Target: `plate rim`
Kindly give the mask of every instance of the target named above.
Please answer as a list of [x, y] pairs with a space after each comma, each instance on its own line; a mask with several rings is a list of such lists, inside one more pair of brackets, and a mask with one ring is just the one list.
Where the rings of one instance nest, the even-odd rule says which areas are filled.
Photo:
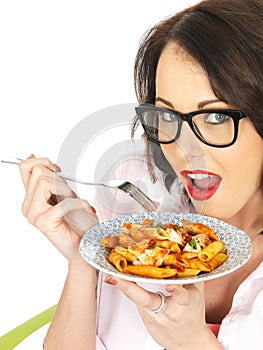
[[[86, 231], [81, 240], [79, 246], [79, 250], [82, 257], [85, 261], [98, 270], [110, 275], [129, 281], [140, 283], [153, 283], [162, 285], [173, 284], [189, 284], [206, 281], [222, 277], [235, 271], [241, 267], [250, 259], [252, 252], [252, 243], [250, 238], [246, 232], [220, 219], [205, 215], [196, 213], [190, 213], [160, 212], [156, 211], [151, 213], [141, 212], [134, 213], [103, 221], [97, 224]], [[238, 264], [227, 270], [219, 272], [219, 274], [213, 273], [214, 274], [206, 273], [197, 276], [169, 279], [157, 279], [135, 275], [122, 273], [112, 266], [117, 271], [110, 271], [106, 268], [98, 264], [93, 260], [85, 255], [85, 240], [89, 233], [97, 230], [102, 227], [106, 229], [106, 225], [111, 227], [113, 223], [118, 222], [118, 230], [122, 222], [134, 222], [136, 216], [137, 221], [147, 218], [158, 220], [158, 217], [163, 215], [180, 219], [187, 217], [191, 218], [205, 221], [212, 220], [212, 223], [224, 225], [237, 232], [234, 233], [241, 234], [247, 241], [246, 251], [246, 257]], [[110, 235], [114, 236], [114, 232], [109, 232]], [[219, 236], [223, 234], [218, 232]], [[98, 252], [98, 246], [95, 251]], [[119, 232], [115, 232], [116, 235]]]

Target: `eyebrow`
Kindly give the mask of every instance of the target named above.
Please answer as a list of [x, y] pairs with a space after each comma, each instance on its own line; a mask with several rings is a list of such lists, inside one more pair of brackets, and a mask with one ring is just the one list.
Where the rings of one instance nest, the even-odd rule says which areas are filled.
[[[215, 99], [211, 100], [206, 100], [198, 103], [198, 109], [202, 109], [203, 108], [207, 105], [212, 103], [221, 102], [222, 102], [222, 101], [218, 99]], [[173, 104], [169, 101], [168, 101], [161, 97], [156, 97], [155, 102], [158, 102], [159, 101], [164, 103], [168, 106], [174, 109], [174, 108]]]

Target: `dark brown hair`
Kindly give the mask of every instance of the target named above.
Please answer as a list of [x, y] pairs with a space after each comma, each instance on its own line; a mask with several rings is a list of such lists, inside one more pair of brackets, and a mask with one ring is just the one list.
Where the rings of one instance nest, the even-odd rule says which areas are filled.
[[[263, 0], [206, 0], [162, 21], [150, 29], [142, 39], [136, 58], [134, 75], [136, 92], [139, 103], [155, 103], [155, 82], [157, 65], [161, 52], [168, 42], [175, 42], [196, 61], [207, 73], [212, 88], [216, 96], [227, 103], [236, 107], [244, 112], [251, 120], [259, 134], [263, 139]], [[166, 160], [159, 146], [147, 140], [147, 155], [149, 159], [153, 159], [156, 165], [166, 173], [165, 186], [169, 189], [176, 176], [170, 165]], [[135, 118], [134, 130], [138, 122]], [[151, 171], [154, 179], [153, 167]]]

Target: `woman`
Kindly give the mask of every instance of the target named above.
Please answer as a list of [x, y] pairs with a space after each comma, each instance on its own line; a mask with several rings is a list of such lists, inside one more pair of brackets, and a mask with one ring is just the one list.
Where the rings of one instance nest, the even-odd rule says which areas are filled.
[[[137, 57], [135, 70], [136, 86], [139, 103], [144, 105], [137, 108], [138, 118], [145, 128], [148, 156], [166, 174], [165, 183], [169, 190], [177, 176], [181, 181], [195, 211], [221, 219], [246, 231], [252, 240], [253, 250], [252, 257], [247, 264], [231, 274], [208, 282], [182, 286], [169, 285], [165, 288], [157, 285], [139, 285], [113, 277], [100, 275], [96, 293], [97, 279], [95, 270], [82, 259], [78, 252], [79, 236], [76, 231], [83, 231], [97, 221], [95, 211], [86, 201], [76, 198], [62, 179], [57, 179], [58, 186], [54, 185], [54, 171], [59, 169], [47, 159], [38, 159], [33, 156], [21, 163], [20, 168], [26, 191], [23, 212], [30, 222], [40, 229], [69, 261], [69, 271], [63, 292], [45, 341], [44, 349], [152, 349], [224, 349], [239, 350], [246, 349], [253, 344], [253, 349], [261, 349], [263, 345], [262, 337], [263, 267], [262, 260], [263, 238], [263, 180], [262, 168], [263, 152], [263, 118], [261, 114], [263, 107], [263, 3], [259, 0], [207, 0], [162, 22], [149, 31], [142, 42]], [[64, 217], [69, 215], [73, 218], [84, 210], [80, 226], [69, 225]], [[220, 327], [217, 339], [209, 324]], [[161, 300], [157, 290], [167, 294], [166, 298]], [[98, 300], [96, 311], [96, 296]]]

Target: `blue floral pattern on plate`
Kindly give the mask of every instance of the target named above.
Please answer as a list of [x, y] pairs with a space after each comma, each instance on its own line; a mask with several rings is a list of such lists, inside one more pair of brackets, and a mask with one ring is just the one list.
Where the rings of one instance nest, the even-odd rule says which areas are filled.
[[[252, 252], [252, 244], [250, 239], [245, 232], [220, 220], [210, 217], [198, 214], [182, 213], [171, 213], [153, 212], [151, 213], [137, 213], [106, 221], [96, 225], [87, 231], [81, 240], [79, 249], [82, 256], [89, 264], [99, 270], [117, 277], [136, 282], [143, 282], [165, 284], [187, 284], [214, 279], [228, 274], [236, 270], [246, 263], [250, 257]], [[220, 239], [225, 242], [229, 256], [226, 262], [216, 269], [208, 273], [204, 273], [193, 277], [178, 278], [170, 279], [156, 279], [121, 273], [112, 265], [108, 262], [107, 257], [109, 253], [109, 249], [103, 247], [100, 243], [101, 238], [110, 235], [115, 235], [120, 233], [122, 222], [139, 223], [146, 218], [155, 220], [155, 224], [162, 223], [173, 223], [181, 225], [183, 218], [194, 223], [202, 223], [214, 229]]]

